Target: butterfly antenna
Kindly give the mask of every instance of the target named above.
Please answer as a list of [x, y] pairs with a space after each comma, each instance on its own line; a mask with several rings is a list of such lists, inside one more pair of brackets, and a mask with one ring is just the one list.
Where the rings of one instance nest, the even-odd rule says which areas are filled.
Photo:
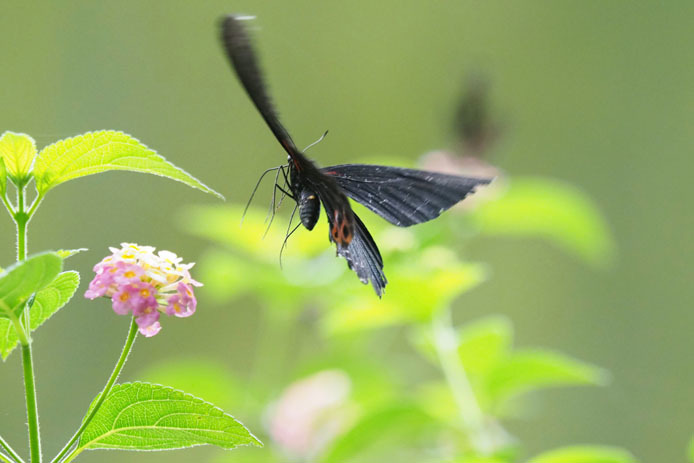
[[270, 168], [264, 171], [261, 175], [252, 191], [249, 199], [244, 209], [241, 220], [241, 226], [243, 223], [243, 221], [251, 203], [258, 188], [265, 175], [270, 172], [274, 170], [279, 170], [284, 166], [278, 166], [276, 167]]
[[294, 208], [291, 215], [290, 214], [290, 219], [288, 225], [286, 235], [280, 250], [279, 259], [280, 268], [282, 269], [282, 256], [284, 248], [285, 248], [289, 238], [297, 229], [301, 225], [300, 221], [292, 230], [291, 227], [292, 223], [295, 213], [298, 208], [298, 203]]
[[308, 149], [322, 141], [326, 136], [328, 134], [328, 130], [326, 130], [320, 138], [309, 145], [305, 148], [304, 149], [303, 151], [307, 151]]

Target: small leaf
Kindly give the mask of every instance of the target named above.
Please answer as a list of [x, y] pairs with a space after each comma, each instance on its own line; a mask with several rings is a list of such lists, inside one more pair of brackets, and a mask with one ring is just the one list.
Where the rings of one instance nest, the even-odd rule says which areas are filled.
[[61, 249], [56, 251], [56, 254], [63, 259], [66, 259], [77, 254], [88, 250], [87, 248], [78, 248], [76, 249], [71, 249], [65, 250]]
[[80, 438], [78, 448], [84, 449], [161, 450], [182, 448], [208, 444], [230, 449], [243, 445], [263, 445], [241, 423], [215, 406], [193, 396], [168, 387], [147, 383], [135, 383], [116, 384]]
[[62, 259], [55, 253], [49, 252], [34, 255], [9, 267], [0, 277], [0, 318], [11, 318], [19, 316], [23, 310], [24, 304], [32, 294], [41, 290], [56, 278], [62, 267]]
[[[32, 331], [36, 329], [69, 301], [79, 286], [79, 274], [74, 271], [68, 271], [60, 274], [47, 286], [37, 293], [30, 311], [30, 325]], [[19, 340], [15, 329], [10, 320], [4, 318], [0, 318], [0, 354], [4, 361], [16, 346]]]
[[530, 459], [527, 463], [635, 463], [637, 461], [631, 453], [623, 449], [615, 447], [594, 445], [587, 446], [569, 446], [545, 452]]
[[223, 198], [220, 194], [211, 189], [186, 172], [167, 161], [161, 156], [129, 135], [115, 131], [101, 131], [88, 133], [59, 141], [44, 148], [38, 155], [34, 171], [38, 192], [42, 195], [52, 188], [67, 181], [84, 176], [112, 170], [122, 170], [153, 174], [169, 178], [205, 192]]
[[614, 243], [607, 224], [593, 202], [581, 191], [569, 185], [555, 180], [536, 178], [514, 179], [505, 195], [498, 199], [481, 204], [470, 216], [478, 222], [482, 232], [495, 235], [521, 235], [540, 236], [554, 241], [567, 250], [595, 265], [603, 265], [608, 264], [614, 251]]
[[605, 384], [607, 377], [607, 373], [596, 367], [561, 354], [544, 350], [525, 350], [515, 352], [490, 372], [488, 376], [485, 388], [492, 400], [498, 403], [511, 397], [532, 390], [554, 386], [579, 385], [596, 385]]
[[0, 156], [4, 161], [6, 170], [13, 182], [17, 185], [23, 185], [29, 177], [29, 173], [36, 154], [36, 150], [35, 141], [29, 135], [7, 131], [0, 137]]

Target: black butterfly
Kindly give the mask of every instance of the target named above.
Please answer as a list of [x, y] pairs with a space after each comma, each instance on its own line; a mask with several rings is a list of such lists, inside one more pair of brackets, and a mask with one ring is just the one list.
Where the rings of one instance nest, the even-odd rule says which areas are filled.
[[279, 120], [267, 93], [263, 77], [249, 38], [240, 18], [230, 14], [222, 20], [222, 40], [227, 54], [240, 81], [272, 132], [288, 154], [288, 164], [274, 169], [283, 172], [289, 191], [276, 186], [297, 203], [301, 222], [309, 231], [313, 229], [319, 217], [321, 202], [326, 213], [330, 229], [330, 240], [337, 245], [337, 254], [346, 259], [349, 267], [357, 274], [362, 283], [370, 282], [380, 298], [387, 283], [383, 270], [383, 261], [376, 244], [362, 221], [352, 210], [347, 196], [362, 204], [394, 225], [405, 227], [433, 219], [474, 191], [476, 186], [488, 184], [492, 179], [477, 179], [396, 167], [358, 164], [350, 164], [319, 168], [299, 150]]

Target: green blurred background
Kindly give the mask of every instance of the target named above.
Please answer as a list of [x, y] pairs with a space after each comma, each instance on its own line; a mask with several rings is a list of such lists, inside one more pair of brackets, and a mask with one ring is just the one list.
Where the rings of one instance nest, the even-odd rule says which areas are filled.
[[[321, 165], [385, 156], [409, 165], [428, 150], [451, 147], [456, 139], [451, 121], [467, 75], [474, 73], [488, 75], [504, 134], [491, 160], [509, 174], [553, 177], [577, 186], [595, 201], [609, 223], [618, 248], [612, 267], [596, 270], [541, 240], [484, 238], [470, 243], [469, 258], [490, 264], [492, 279], [457, 302], [455, 311], [461, 322], [494, 312], [508, 315], [515, 325], [517, 344], [547, 346], [604, 367], [613, 374], [610, 387], [547, 392], [531, 420], [508, 424], [530, 453], [561, 444], [589, 442], [624, 446], [645, 462], [681, 462], [694, 426], [694, 346], [690, 263], [693, 257], [691, 196], [694, 143], [694, 4], [690, 2], [405, 2], [254, 2], [204, 1], [4, 2], [0, 11], [0, 76], [0, 129], [29, 133], [41, 147], [58, 139], [97, 129], [118, 129], [130, 133], [234, 202], [244, 202], [261, 170], [281, 163], [285, 157], [233, 76], [217, 42], [217, 20], [223, 13], [238, 12], [256, 15], [254, 34], [277, 106], [298, 145], [305, 146], [329, 128], [331, 134], [311, 153]], [[50, 194], [30, 226], [30, 250], [88, 247], [90, 251], [69, 259], [68, 266], [81, 272], [85, 288], [91, 266], [107, 253], [106, 246], [128, 241], [174, 250], [186, 260], [197, 260], [209, 244], [184, 232], [183, 205], [215, 203], [216, 199], [167, 180], [128, 173], [112, 173], [68, 183]], [[44, 450], [53, 455], [82, 417], [87, 403], [103, 385], [126, 333], [127, 321], [102, 304], [78, 298], [35, 335], [35, 350]], [[166, 322], [161, 336], [139, 340], [124, 376], [131, 379], [156, 362], [178, 356], [218, 359], [240, 370], [252, 367], [251, 345], [257, 330], [256, 304], [250, 299], [215, 308], [200, 288], [198, 313], [191, 320]], [[15, 354], [0, 369], [0, 432], [18, 448], [26, 437], [19, 356]], [[217, 455], [218, 449], [191, 449], [180, 453], [137, 454], [138, 461], [183, 461]], [[14, 261], [13, 225], [8, 217], [0, 220], [7, 245], [0, 252], [2, 267]], [[123, 461], [134, 456], [115, 452], [93, 452], [82, 461]], [[242, 421], [256, 419], [230, 409]]]

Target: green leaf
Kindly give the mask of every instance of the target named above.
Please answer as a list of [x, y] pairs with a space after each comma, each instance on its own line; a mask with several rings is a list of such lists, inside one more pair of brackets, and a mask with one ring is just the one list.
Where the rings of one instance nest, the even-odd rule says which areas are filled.
[[[379, 445], [385, 445], [392, 458], [387, 459], [391, 461], [398, 461], [397, 456], [393, 455], [394, 449], [398, 448], [407, 453], [411, 453], [407, 446], [403, 447], [403, 442], [415, 445], [418, 439], [426, 439], [425, 434], [437, 427], [435, 420], [423, 410], [416, 405], [405, 403], [400, 403], [373, 412], [365, 416], [348, 431], [335, 441], [331, 449], [321, 461], [328, 463], [346, 462], [356, 460], [356, 456], [366, 452], [375, 453], [372, 447]], [[385, 461], [380, 458], [373, 461]]]
[[87, 248], [79, 248], [75, 249], [71, 249], [65, 250], [61, 249], [56, 251], [56, 254], [63, 259], [67, 259], [67, 258], [77, 254], [88, 250]]
[[62, 260], [56, 253], [48, 252], [34, 255], [9, 267], [0, 277], [0, 318], [11, 318], [18, 317], [24, 309], [24, 305], [31, 295], [41, 290], [54, 280], [62, 268]]
[[607, 224], [593, 202], [581, 191], [567, 184], [555, 180], [536, 178], [515, 178], [512, 182], [507, 192], [498, 199], [481, 204], [470, 216], [478, 222], [482, 232], [494, 235], [509, 235], [540, 236], [553, 241], [568, 251], [577, 255], [592, 264], [601, 265], [609, 263], [614, 251], [614, 243]]
[[383, 299], [374, 298], [371, 292], [363, 291], [339, 301], [323, 320], [325, 328], [332, 332], [342, 332], [375, 328], [391, 324], [428, 322], [437, 310], [451, 303], [453, 299], [477, 286], [487, 278], [487, 268], [482, 264], [460, 262], [453, 252], [440, 246], [431, 246], [418, 253], [413, 253], [407, 261], [392, 269], [390, 281], [386, 294]]
[[493, 369], [488, 375], [485, 388], [491, 399], [498, 403], [516, 395], [532, 390], [554, 386], [581, 385], [597, 385], [604, 384], [607, 380], [607, 375], [605, 371], [594, 366], [561, 354], [545, 350], [526, 350], [515, 352]]
[[29, 177], [29, 173], [36, 154], [36, 150], [35, 141], [29, 135], [7, 131], [0, 137], [0, 157], [3, 159], [7, 172], [12, 180], [16, 185], [24, 185]]
[[168, 387], [147, 383], [136, 382], [116, 385], [112, 390], [80, 438], [78, 443], [79, 451], [86, 449], [159, 450], [176, 449], [208, 444], [230, 449], [242, 445], [253, 445], [262, 446], [261, 442], [246, 429], [240, 422], [213, 405], [193, 396]]
[[510, 353], [513, 334], [513, 328], [510, 320], [503, 316], [491, 316], [465, 324], [459, 331], [459, 340], [458, 353], [466, 371], [472, 375], [485, 375], [491, 370], [505, 357]]
[[[68, 271], [60, 274], [47, 286], [37, 293], [30, 311], [30, 325], [32, 331], [36, 329], [69, 301], [79, 286], [79, 274], [74, 271]], [[14, 327], [9, 319], [0, 318], [0, 354], [4, 361], [18, 343], [19, 339]]]
[[167, 161], [161, 156], [141, 143], [136, 139], [124, 133], [115, 131], [101, 131], [88, 133], [59, 141], [44, 148], [37, 157], [34, 173], [38, 192], [42, 195], [52, 188], [69, 180], [111, 170], [124, 170], [152, 174], [169, 178], [205, 192], [223, 198], [220, 194], [208, 187], [186, 172]]
[[694, 463], [694, 436], [690, 441], [688, 450], [689, 458], [690, 463]]
[[631, 453], [620, 448], [607, 446], [588, 445], [584, 446], [570, 446], [552, 450], [533, 457], [526, 463], [634, 463], [637, 461]]

